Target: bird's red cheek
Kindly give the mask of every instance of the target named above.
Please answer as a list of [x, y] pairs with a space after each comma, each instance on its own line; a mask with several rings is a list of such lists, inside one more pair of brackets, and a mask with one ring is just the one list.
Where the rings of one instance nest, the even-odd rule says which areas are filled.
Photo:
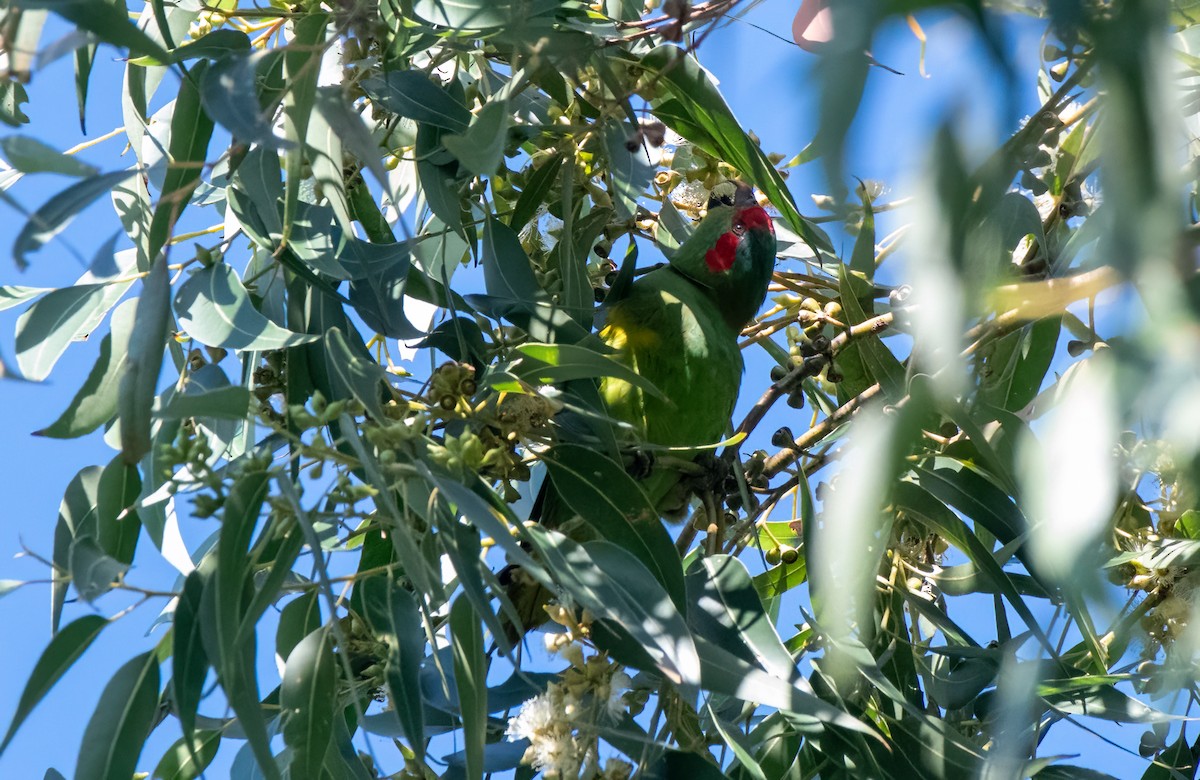
[[727, 271], [731, 268], [735, 261], [738, 238], [733, 232], [726, 232], [719, 237], [714, 247], [706, 252], [705, 259], [706, 265], [712, 273], [719, 273]]

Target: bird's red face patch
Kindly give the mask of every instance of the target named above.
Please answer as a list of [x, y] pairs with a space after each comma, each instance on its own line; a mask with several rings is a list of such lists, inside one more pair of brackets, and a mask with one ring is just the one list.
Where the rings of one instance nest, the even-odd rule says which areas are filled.
[[756, 206], [752, 206], [741, 211], [737, 216], [736, 221], [741, 223], [744, 229], [754, 230], [755, 229], [767, 228], [773, 232], [773, 227], [769, 216], [763, 208]]
[[720, 273], [728, 271], [733, 265], [736, 259], [736, 251], [738, 243], [747, 230], [766, 229], [773, 233], [773, 226], [767, 212], [761, 207], [754, 206], [740, 210], [734, 217], [730, 230], [719, 237], [714, 247], [706, 252], [705, 262], [711, 272]]
[[734, 232], [726, 232], [719, 237], [714, 247], [706, 252], [705, 259], [706, 265], [712, 273], [721, 273], [729, 270], [735, 262], [739, 235]]

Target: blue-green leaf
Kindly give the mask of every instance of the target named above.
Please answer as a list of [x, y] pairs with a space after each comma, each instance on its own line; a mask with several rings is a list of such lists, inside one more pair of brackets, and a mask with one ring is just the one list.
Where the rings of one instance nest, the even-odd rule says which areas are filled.
[[322, 627], [307, 636], [295, 647], [287, 659], [280, 687], [280, 705], [284, 716], [283, 735], [285, 743], [292, 749], [290, 768], [292, 777], [320, 777], [325, 755], [332, 740], [333, 722], [337, 708], [335, 660], [327, 630]]
[[182, 328], [189, 336], [206, 345], [241, 350], [271, 350], [304, 344], [316, 340], [318, 336], [295, 333], [275, 325], [255, 309], [234, 269], [225, 263], [216, 263], [195, 274], [180, 287], [175, 296], [175, 308]]
[[3, 740], [0, 744], [0, 755], [4, 751], [23, 722], [45, 695], [90, 645], [108, 623], [106, 619], [98, 615], [86, 615], [69, 624], [53, 636], [50, 642], [42, 653], [26, 681], [13, 718]]
[[170, 319], [170, 286], [166, 257], [156, 260], [143, 283], [143, 288], [134, 317], [134, 329], [129, 341], [129, 348], [119, 386], [118, 411], [122, 451], [127, 463], [135, 463], [151, 450], [151, 412], [162, 364]]
[[132, 169], [102, 174], [85, 179], [59, 192], [34, 212], [18, 234], [12, 248], [13, 258], [19, 268], [23, 269], [28, 266], [26, 255], [37, 250], [68, 226], [75, 216], [101, 196], [108, 193], [117, 185], [137, 172]]
[[421, 71], [391, 71], [382, 76], [364, 80], [360, 85], [374, 101], [393, 113], [453, 132], [465, 132], [470, 125], [471, 113], [467, 108]]
[[159, 698], [159, 662], [152, 651], [135, 657], [121, 667], [106, 686], [85, 731], [77, 763], [76, 780], [112, 780], [133, 776], [144, 744], [156, 720]]
[[459, 711], [463, 722], [466, 777], [470, 780], [482, 780], [484, 769], [483, 760], [487, 722], [487, 666], [480, 622], [467, 598], [459, 597], [452, 604], [449, 619], [455, 679], [458, 695]]
[[16, 169], [24, 173], [47, 172], [82, 178], [97, 175], [100, 170], [72, 156], [65, 154], [34, 138], [18, 135], [11, 135], [0, 139], [0, 148], [11, 165]]

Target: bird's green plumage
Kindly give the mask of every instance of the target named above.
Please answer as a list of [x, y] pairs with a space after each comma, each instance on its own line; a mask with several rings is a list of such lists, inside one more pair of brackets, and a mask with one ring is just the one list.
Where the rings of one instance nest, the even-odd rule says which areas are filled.
[[[761, 308], [774, 265], [776, 242], [769, 218], [753, 199], [750, 188], [740, 187], [731, 205], [713, 207], [691, 236], [671, 258], [669, 265], [650, 272], [631, 284], [623, 271], [607, 302], [607, 322], [600, 335], [622, 361], [662, 392], [662, 399], [614, 377], [604, 378], [600, 390], [611, 416], [629, 424], [638, 434], [639, 443], [678, 448], [697, 448], [717, 443], [725, 433], [738, 395], [743, 365], [737, 342], [739, 333]], [[512, 573], [520, 568], [509, 566], [500, 578], [523, 623], [512, 627], [512, 640], [546, 620], [542, 606], [552, 595], [536, 581]], [[641, 484], [646, 494], [665, 516], [677, 516], [686, 506], [687, 493], [678, 471], [658, 466]], [[562, 529], [573, 515], [548, 482], [539, 499], [541, 523]]]
[[[649, 444], [667, 447], [700, 447], [717, 443], [724, 435], [738, 395], [743, 365], [737, 343], [738, 335], [762, 305], [774, 265], [776, 244], [769, 217], [756, 205], [716, 206], [672, 257], [669, 265], [642, 276], [610, 310], [601, 337], [618, 352], [619, 359], [655, 385], [666, 398], [661, 400], [619, 379], [607, 378], [600, 387], [611, 415], [632, 425]], [[661, 501], [679, 475], [658, 471], [643, 484], [652, 501]], [[714, 258], [711, 253], [721, 248], [729, 251]]]

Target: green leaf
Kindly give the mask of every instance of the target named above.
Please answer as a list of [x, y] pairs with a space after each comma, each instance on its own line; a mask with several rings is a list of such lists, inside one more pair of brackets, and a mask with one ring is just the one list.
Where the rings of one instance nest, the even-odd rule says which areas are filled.
[[642, 66], [657, 77], [654, 82], [669, 98], [654, 101], [654, 114], [678, 133], [710, 154], [731, 164], [764, 192], [790, 229], [802, 237], [815, 252], [833, 252], [833, 246], [823, 232], [800, 214], [781, 176], [758, 145], [744, 131], [715, 85], [695, 58], [676, 46], [661, 44], [641, 59]]
[[468, 780], [482, 780], [484, 771], [484, 751], [488, 712], [486, 679], [487, 667], [482, 629], [468, 598], [458, 597], [451, 605], [449, 620], [454, 670], [459, 708], [464, 732], [466, 776]]
[[8, 579], [0, 579], [0, 598], [9, 594], [30, 583], [27, 581]]
[[112, 284], [83, 284], [51, 291], [30, 305], [18, 318], [16, 328], [16, 356], [19, 369], [28, 380], [40, 381], [46, 378], [71, 342], [86, 337], [108, 310], [133, 283], [129, 281]]
[[70, 570], [70, 555], [73, 542], [81, 537], [96, 535], [99, 484], [102, 468], [92, 466], [80, 470], [72, 479], [65, 491], [60, 506], [54, 534], [52, 562], [56, 577], [51, 586], [51, 630], [57, 631], [69, 582], [66, 577]]
[[[907, 384], [904, 367], [877, 335], [872, 333], [855, 339], [838, 353], [834, 363], [841, 366], [857, 358], [861, 361], [867, 376], [857, 382], [852, 382], [849, 368], [843, 372], [846, 378], [838, 389], [838, 398], [847, 400], [854, 397], [873, 384], [878, 383], [888, 401], [897, 402], [905, 396]], [[865, 311], [859, 297], [865, 281], [843, 265], [838, 266], [840, 299], [849, 325], [856, 325], [865, 321], [874, 314]], [[874, 238], [871, 230], [869, 241], [871, 249], [871, 263], [873, 267]], [[860, 233], [860, 242], [864, 239]]]
[[179, 217], [191, 200], [192, 192], [199, 183], [214, 124], [202, 106], [199, 85], [209, 65], [206, 60], [193, 65], [187, 78], [182, 79], [172, 114], [168, 151], [168, 162], [161, 195], [155, 207], [149, 232], [147, 256], [153, 261], [167, 242]]
[[387, 382], [387, 374], [379, 364], [365, 360], [352, 349], [340, 329], [332, 328], [325, 332], [325, 352], [328, 357], [332, 383], [335, 388], [336, 398], [352, 397], [359, 401], [371, 416], [379, 421], [385, 417], [381, 401], [381, 386]]
[[649, 185], [654, 172], [640, 143], [634, 150], [628, 148], [629, 139], [636, 137], [636, 132], [631, 125], [614, 121], [606, 124], [603, 129], [604, 140], [609, 162], [609, 174], [612, 180], [611, 190], [614, 208], [619, 219], [628, 220], [635, 216], [637, 200], [642, 196]]
[[980, 475], [965, 468], [956, 469], [946, 468], [929, 469], [919, 468], [918, 473], [921, 486], [935, 496], [980, 524], [1004, 544], [1009, 543], [1022, 534], [1027, 526], [1020, 510], [1006, 494]]
[[0, 746], [0, 755], [5, 750], [21, 725], [36, 706], [62, 676], [85, 651], [108, 623], [106, 619], [98, 615], [86, 615], [69, 624], [55, 634], [42, 653], [25, 683], [12, 721]]
[[0, 286], [0, 311], [12, 308], [28, 300], [53, 291], [55, 288], [45, 288], [22, 286]]
[[[516, 352], [522, 356], [508, 366], [509, 373], [529, 385], [555, 385], [569, 380], [609, 376], [617, 378], [641, 389], [660, 399], [666, 400], [665, 396], [651, 382], [616, 360], [586, 347], [568, 344], [550, 344], [528, 343], [517, 348]], [[491, 384], [498, 389], [509, 391], [520, 391], [521, 387], [504, 381], [502, 374]]]
[[[583, 218], [577, 221], [573, 220], [573, 206], [564, 202], [563, 212], [572, 218], [563, 222], [563, 239], [558, 241], [551, 253], [551, 261], [560, 271], [562, 289], [558, 300], [559, 306], [579, 323], [581, 327], [590, 331], [594, 319], [595, 307], [594, 291], [588, 275], [588, 259], [596, 242], [612, 220], [613, 210], [601, 207], [594, 208]], [[571, 188], [565, 180], [562, 184], [565, 191], [569, 192]], [[564, 167], [564, 171], [574, 169]]]
[[303, 144], [307, 138], [309, 118], [314, 112], [317, 87], [323, 53], [326, 47], [326, 29], [330, 19], [329, 15], [319, 11], [319, 7], [293, 21], [293, 33], [291, 41], [284, 50], [284, 72], [288, 87], [283, 99], [284, 136], [293, 146], [287, 151], [284, 207], [283, 211], [284, 241], [287, 242], [298, 209], [300, 184], [305, 154]]
[[793, 681], [798, 675], [795, 664], [767, 615], [748, 571], [740, 560], [726, 555], [702, 557], [690, 567], [687, 577], [689, 602], [688, 621], [695, 634], [758, 666], [779, 679]]
[[24, 173], [48, 172], [83, 178], [100, 174], [98, 169], [72, 156], [63, 153], [34, 138], [20, 135], [10, 135], [0, 139], [0, 148], [11, 165], [16, 169]]
[[151, 450], [151, 413], [161, 370], [170, 321], [170, 284], [165, 256], [155, 261], [148, 275], [143, 281], [143, 288], [134, 317], [134, 328], [129, 340], [129, 350], [125, 360], [124, 372], [119, 383], [118, 409], [122, 453], [128, 463], [135, 463]]
[[18, 126], [29, 123], [29, 117], [21, 111], [20, 106], [28, 101], [28, 96], [23, 83], [11, 80], [0, 81], [0, 121], [11, 126]]
[[153, 57], [159, 64], [171, 63], [171, 54], [131, 22], [124, 7], [91, 0], [21, 0], [20, 6], [24, 8], [50, 10], [82, 29], [95, 34], [101, 41], [129, 50], [132, 55]]
[[313, 342], [318, 336], [295, 333], [275, 325], [255, 309], [234, 269], [225, 263], [216, 263], [199, 271], [184, 283], [175, 294], [175, 308], [182, 329], [191, 337], [209, 346], [241, 350], [272, 350]]
[[995, 682], [999, 670], [1000, 660], [998, 652], [978, 657], [953, 658], [943, 655], [934, 656], [931, 660], [927, 686], [930, 699], [945, 709], [959, 709], [967, 706], [986, 688]]
[[569, 507], [596, 529], [601, 537], [627, 550], [652, 572], [680, 611], [686, 610], [687, 600], [682, 569], [675, 546], [653, 507], [637, 482], [618, 464], [599, 452], [584, 446], [569, 444], [560, 444], [546, 452], [541, 457], [556, 488]]
[[466, 131], [460, 134], [442, 134], [442, 143], [471, 172], [480, 176], [489, 176], [495, 173], [503, 160], [511, 118], [507, 100], [493, 100], [483, 105]]
[[752, 780], [768, 780], [762, 768], [754, 758], [749, 748], [747, 735], [743, 734], [737, 727], [722, 722], [721, 718], [712, 705], [710, 699], [705, 705], [710, 722], [727, 747], [729, 747], [737, 762], [737, 766]]
[[564, 156], [561, 152], [543, 161], [527, 175], [525, 188], [522, 190], [508, 222], [510, 227], [519, 230], [532, 220], [548, 196], [560, 174]]
[[696, 645], [701, 666], [702, 684], [706, 689], [738, 698], [743, 701], [761, 704], [850, 730], [873, 735], [873, 731], [841, 709], [817, 697], [803, 678], [791, 683], [761, 670], [721, 647], [703, 639], [698, 639]]
[[1019, 412], [1031, 403], [1038, 393], [1055, 355], [1062, 321], [1060, 315], [1039, 320], [1002, 337], [993, 344], [982, 363], [978, 400], [992, 406], [1012, 412]]
[[185, 577], [180, 597], [173, 616], [172, 649], [172, 672], [171, 689], [175, 712], [179, 720], [185, 740], [196, 740], [195, 724], [199, 703], [202, 697], [209, 664], [201, 636], [201, 614], [202, 594], [206, 585], [202, 573], [194, 570]]
[[249, 52], [251, 48], [250, 36], [239, 30], [222, 28], [213, 30], [198, 38], [184, 42], [172, 51], [172, 59], [176, 62], [184, 62], [192, 59], [205, 58], [217, 59], [228, 54]]
[[91, 603], [113, 588], [113, 583], [130, 567], [106, 554], [93, 537], [86, 536], [75, 540], [70, 549], [69, 560], [69, 568], [72, 582], [80, 597], [86, 602]]
[[420, 679], [420, 664], [424, 655], [424, 633], [417, 604], [412, 594], [387, 577], [374, 575], [361, 582], [362, 600], [366, 618], [376, 636], [387, 642], [388, 654], [385, 669], [385, 677], [391, 704], [410, 747], [417, 755], [419, 761], [424, 760], [425, 738]]
[[361, 85], [371, 99], [395, 114], [455, 133], [465, 132], [471, 124], [472, 114], [467, 108], [421, 71], [390, 71], [381, 77], [375, 77], [364, 80]]
[[412, 3], [413, 13], [428, 23], [459, 31], [468, 30], [482, 30], [500, 27], [526, 19], [559, 7], [561, 0], [416, 0]]
[[485, 288], [488, 295], [529, 303], [542, 299], [545, 295], [534, 275], [529, 258], [521, 244], [516, 232], [493, 215], [489, 214], [485, 226], [482, 249]]
[[391, 200], [396, 198], [387, 170], [383, 165], [380, 143], [374, 136], [361, 115], [345, 100], [342, 86], [318, 87], [316, 98], [316, 110], [331, 134], [337, 136], [343, 148], [347, 150], [365, 165]]
[[283, 735], [284, 741], [292, 750], [290, 772], [293, 777], [320, 777], [322, 765], [332, 739], [337, 700], [335, 688], [336, 680], [336, 664], [327, 629], [320, 628], [303, 639], [287, 658], [280, 689], [280, 706], [284, 716]]
[[270, 780], [279, 780], [280, 774], [272, 754], [264, 707], [258, 696], [257, 670], [255, 664], [256, 632], [241, 632], [252, 572], [248, 549], [260, 516], [269, 485], [269, 474], [260, 470], [248, 470], [235, 480], [225, 501], [221, 527], [217, 539], [214, 568], [201, 593], [200, 624], [205, 653], [215, 668], [226, 697], [245, 734], [260, 771]]
[[319, 594], [313, 590], [304, 592], [297, 597], [288, 602], [280, 612], [279, 626], [276, 632], [276, 654], [281, 658], [286, 659], [305, 637], [318, 630], [322, 624]]
[[75, 216], [97, 199], [136, 173], [135, 169], [102, 174], [85, 179], [68, 187], [55, 195], [33, 213], [16, 237], [12, 250], [13, 257], [19, 269], [25, 269], [28, 265], [26, 254], [36, 251], [68, 226]]
[[104, 469], [100, 478], [97, 497], [97, 539], [100, 549], [122, 564], [132, 564], [141, 527], [141, 523], [137, 511], [130, 511], [140, 495], [142, 485], [140, 475], [136, 466], [128, 464], [118, 454]]
[[221, 740], [221, 732], [216, 730], [197, 731], [190, 744], [186, 738], [180, 738], [163, 754], [152, 775], [153, 780], [194, 780], [204, 774], [204, 770], [211, 764], [219, 748]]
[[534, 525], [527, 531], [537, 551], [548, 564], [560, 583], [577, 602], [598, 617], [610, 619], [621, 626], [644, 648], [660, 671], [675, 684], [697, 684], [700, 680], [700, 662], [692, 635], [682, 615], [653, 575], [629, 552], [607, 541], [597, 541], [579, 545], [561, 534]]
[[125, 358], [133, 331], [137, 299], [124, 302], [114, 309], [110, 321], [110, 331], [101, 341], [99, 355], [87, 378], [63, 413], [46, 428], [36, 431], [35, 435], [56, 438], [76, 438], [91, 432], [111, 419], [117, 413], [119, 384], [125, 370]]
[[159, 663], [153, 651], [134, 657], [120, 668], [106, 686], [85, 731], [77, 763], [76, 780], [112, 780], [133, 776], [144, 744], [156, 721], [159, 698]]
[[[206, 115], [229, 131], [238, 141], [268, 150], [294, 146], [293, 144], [276, 136], [270, 110], [264, 109], [259, 100], [257, 86], [260, 65], [273, 63], [272, 52], [247, 52], [223, 57], [210, 65], [204, 72], [200, 84], [200, 102]], [[231, 30], [215, 30], [210, 35], [220, 32], [236, 32]], [[203, 38], [191, 45], [199, 44]], [[177, 52], [184, 51], [182, 46]]]
[[404, 309], [405, 297], [411, 265], [411, 260], [407, 242], [384, 244], [369, 243], [344, 235], [337, 249], [338, 258], [351, 275], [349, 299], [355, 310], [367, 325], [377, 333], [399, 339], [413, 339], [425, 334], [409, 321]]
[[1200, 540], [1200, 512], [1195, 509], [1187, 509], [1179, 518], [1176, 522], [1176, 530], [1189, 540]]
[[151, 266], [151, 257], [147, 254], [149, 229], [152, 218], [152, 212], [146, 180], [135, 166], [132, 170], [139, 174], [113, 187], [111, 195], [112, 203], [123, 228], [135, 247], [137, 271], [148, 271]]
[[227, 386], [194, 394], [174, 393], [164, 405], [161, 398], [156, 400], [153, 410], [153, 417], [164, 419], [183, 419], [195, 417], [206, 417], [218, 419], [245, 420], [249, 412], [251, 399], [249, 390], [241, 386]]

